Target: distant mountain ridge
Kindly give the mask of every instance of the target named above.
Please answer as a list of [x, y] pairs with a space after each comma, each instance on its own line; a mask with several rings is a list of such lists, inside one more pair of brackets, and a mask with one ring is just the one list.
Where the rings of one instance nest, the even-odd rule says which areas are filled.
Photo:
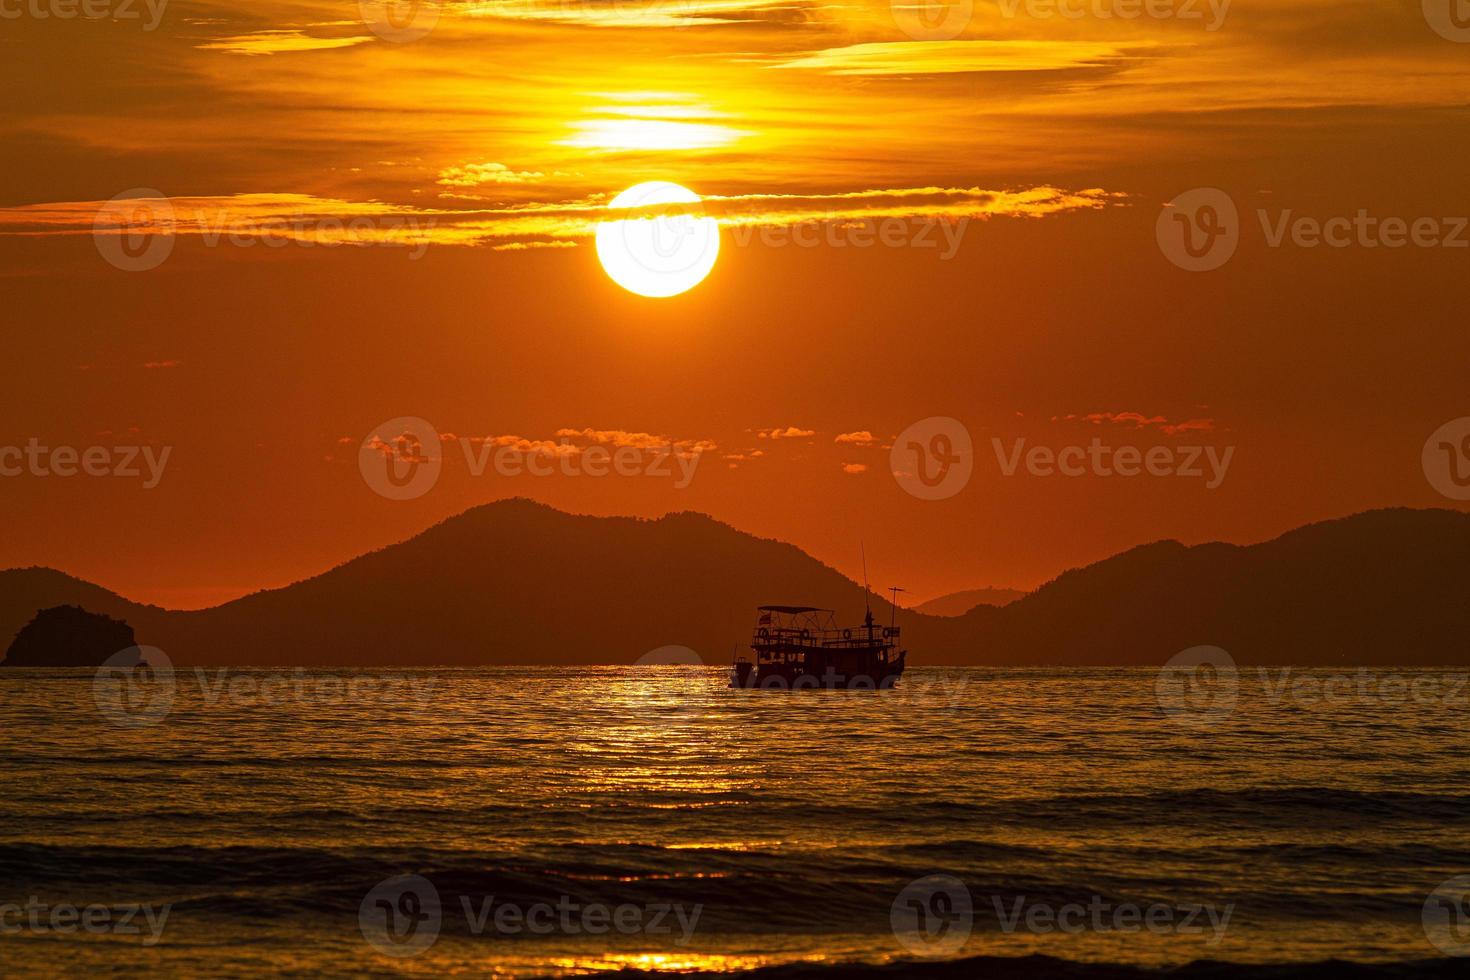
[[987, 587], [960, 591], [937, 597], [911, 607], [913, 611], [927, 615], [942, 616], [960, 616], [981, 605], [998, 607], [1006, 605], [1028, 594], [1022, 590]]
[[[69, 603], [129, 622], [139, 643], [160, 647], [179, 665], [429, 665], [627, 663], [663, 645], [687, 645], [707, 663], [725, 663], [748, 643], [755, 605], [786, 602], [835, 608], [844, 622], [861, 620], [864, 589], [792, 545], [747, 534], [704, 515], [684, 512], [653, 519], [579, 516], [519, 498], [475, 507], [396, 545], [365, 554], [315, 577], [203, 610], [175, 611], [131, 602], [100, 587], [45, 568], [0, 570], [0, 645], [43, 608]], [[898, 610], [911, 664], [1156, 665], [1191, 645], [1221, 645], [1243, 664], [1470, 664], [1464, 613], [1470, 606], [1470, 513], [1393, 508], [1312, 524], [1259, 545], [1152, 543], [1068, 572], [1005, 607], [980, 606], [957, 618]], [[893, 614], [887, 600], [874, 595], [871, 606], [880, 623]]]

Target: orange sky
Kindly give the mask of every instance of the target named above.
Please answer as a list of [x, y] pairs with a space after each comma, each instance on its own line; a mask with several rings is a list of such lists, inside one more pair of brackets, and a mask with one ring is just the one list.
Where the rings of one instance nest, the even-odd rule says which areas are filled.
[[[139, 0], [140, 20], [20, 16], [0, 21], [0, 72], [7, 94], [0, 148], [0, 288], [8, 369], [0, 393], [0, 445], [169, 447], [157, 487], [127, 477], [0, 476], [6, 523], [0, 565], [50, 564], [145, 601], [195, 606], [308, 575], [477, 503], [517, 495], [592, 514], [704, 510], [745, 530], [790, 541], [855, 576], [864, 539], [876, 584], [901, 581], [919, 598], [977, 585], [1034, 586], [1061, 570], [1154, 538], [1258, 540], [1307, 521], [1381, 505], [1465, 506], [1436, 492], [1419, 461], [1428, 434], [1467, 410], [1463, 285], [1470, 248], [1271, 245], [1269, 230], [1283, 215], [1451, 220], [1470, 211], [1464, 186], [1470, 46], [1439, 35], [1416, 3], [1164, 4], [1201, 17], [1114, 17], [1130, 0], [1086, 0], [1071, 18], [1019, 0], [938, 7], [713, 0], [498, 0], [431, 7], [433, 29], [414, 40], [380, 38], [355, 2], [165, 3], [155, 24]], [[611, 195], [653, 178], [694, 188], [721, 224], [721, 254], [709, 279], [685, 295], [652, 301], [621, 290], [600, 269], [589, 239]], [[705, 450], [687, 487], [656, 476], [472, 476], [456, 437], [614, 445], [640, 433]], [[1005, 476], [993, 445], [1085, 446], [1094, 436], [1116, 446], [1234, 449], [1218, 487], [1189, 477]], [[421, 416], [447, 437], [443, 475], [427, 495], [399, 502], [374, 494], [358, 471], [358, 446], [383, 420]], [[970, 483], [941, 501], [909, 495], [889, 472], [892, 437], [931, 415], [960, 419], [975, 444]], [[1191, 273], [1170, 262], [1155, 234], [1162, 206], [1183, 190], [1220, 188], [1240, 212], [1238, 249], [1219, 269]], [[162, 265], [130, 273], [105, 262], [93, 233], [100, 202], [139, 187], [168, 197], [176, 235]], [[887, 221], [897, 237], [885, 244], [854, 223]]]

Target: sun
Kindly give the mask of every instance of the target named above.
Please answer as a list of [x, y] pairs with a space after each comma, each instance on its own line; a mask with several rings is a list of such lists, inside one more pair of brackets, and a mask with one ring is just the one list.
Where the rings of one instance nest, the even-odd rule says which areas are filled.
[[[695, 209], [623, 220], [602, 221], [596, 227], [596, 247], [599, 260], [610, 278], [625, 289], [642, 296], [663, 298], [683, 293], [701, 282], [713, 268], [719, 251], [719, 232], [716, 220]], [[663, 205], [700, 205], [700, 197], [681, 185], [664, 181], [651, 181], [632, 186], [615, 197], [609, 204], [609, 209], [653, 207]]]

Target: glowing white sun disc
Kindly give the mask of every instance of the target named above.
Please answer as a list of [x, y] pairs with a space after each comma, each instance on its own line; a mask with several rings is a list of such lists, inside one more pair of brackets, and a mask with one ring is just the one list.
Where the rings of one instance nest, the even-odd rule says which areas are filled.
[[[596, 247], [599, 260], [610, 278], [627, 290], [646, 297], [668, 297], [684, 292], [701, 282], [712, 269], [719, 251], [718, 222], [697, 210], [624, 220], [601, 221], [596, 227]], [[689, 189], [667, 181], [649, 181], [629, 188], [610, 201], [610, 209], [651, 207], [661, 205], [698, 205], [701, 199]]]

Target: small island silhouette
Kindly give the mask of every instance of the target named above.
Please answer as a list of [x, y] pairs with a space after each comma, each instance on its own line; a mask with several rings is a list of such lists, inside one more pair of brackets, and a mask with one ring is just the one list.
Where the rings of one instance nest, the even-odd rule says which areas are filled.
[[23, 667], [95, 667], [103, 665], [120, 652], [135, 648], [134, 630], [125, 621], [90, 612], [77, 605], [60, 605], [40, 610], [17, 634], [0, 666]]

